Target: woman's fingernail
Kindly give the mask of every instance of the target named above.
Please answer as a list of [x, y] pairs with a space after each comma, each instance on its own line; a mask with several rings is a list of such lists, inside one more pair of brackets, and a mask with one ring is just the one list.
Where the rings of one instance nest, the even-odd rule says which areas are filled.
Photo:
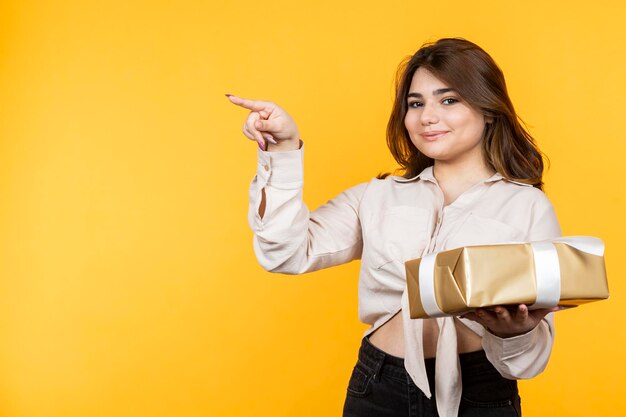
[[232, 95], [233, 94], [225, 94], [226, 97], [230, 98]]
[[263, 151], [265, 151], [264, 146], [265, 145], [261, 142], [258, 142], [259, 149]]
[[269, 136], [265, 136], [265, 139], [273, 144], [277, 144], [277, 143], [272, 137], [268, 135]]

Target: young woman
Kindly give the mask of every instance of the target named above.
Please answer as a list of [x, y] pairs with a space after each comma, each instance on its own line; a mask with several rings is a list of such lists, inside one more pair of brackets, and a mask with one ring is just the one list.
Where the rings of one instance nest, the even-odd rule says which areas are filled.
[[361, 258], [359, 286], [359, 319], [371, 326], [365, 334], [348, 387], [343, 416], [513, 416], [521, 414], [516, 379], [533, 377], [545, 368], [550, 355], [554, 334], [552, 313], [559, 308], [529, 311], [526, 305], [480, 309], [459, 317], [414, 320], [409, 317], [404, 262], [427, 254], [462, 246], [513, 241], [534, 241], [560, 237], [560, 229], [552, 206], [541, 190], [543, 166], [542, 157], [529, 133], [522, 127], [509, 98], [502, 72], [490, 56], [477, 45], [462, 39], [444, 39], [422, 46], [399, 70], [395, 101], [387, 130], [387, 145], [403, 171], [403, 176], [386, 175], [352, 187], [311, 213], [302, 200], [303, 170], [303, 145], [296, 125], [289, 115], [274, 103], [228, 96], [231, 102], [251, 111], [244, 125], [244, 136], [259, 143], [257, 175], [251, 183], [249, 221], [254, 233], [254, 250], [259, 261], [266, 270], [297, 275]]

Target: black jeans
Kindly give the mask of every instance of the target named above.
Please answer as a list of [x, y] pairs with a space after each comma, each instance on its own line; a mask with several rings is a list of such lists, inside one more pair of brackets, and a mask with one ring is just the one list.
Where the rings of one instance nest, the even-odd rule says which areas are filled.
[[[387, 354], [370, 343], [365, 337], [359, 351], [358, 360], [350, 378], [342, 417], [438, 417], [435, 395], [430, 400], [417, 388], [404, 368], [404, 359]], [[520, 399], [516, 381], [503, 378], [488, 360], [483, 351], [459, 354], [461, 368], [463, 389], [459, 413], [459, 417], [521, 417]], [[426, 367], [429, 384], [434, 392], [435, 359], [426, 359]]]

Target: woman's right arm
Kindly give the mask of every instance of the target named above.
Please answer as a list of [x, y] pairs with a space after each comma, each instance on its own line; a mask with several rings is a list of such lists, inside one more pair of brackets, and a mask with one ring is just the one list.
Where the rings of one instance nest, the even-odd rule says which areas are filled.
[[[368, 183], [350, 188], [311, 213], [302, 200], [303, 176], [303, 144], [299, 139], [295, 122], [281, 109], [273, 103], [240, 99], [231, 97], [230, 101], [252, 111], [244, 125], [244, 134], [250, 139], [259, 142], [257, 173], [250, 186], [249, 223], [254, 233], [254, 250], [260, 264], [268, 271], [290, 274], [299, 274], [344, 263], [360, 258], [362, 250], [362, 236], [359, 215], [359, 205]], [[263, 150], [262, 139], [268, 140], [268, 151]]]

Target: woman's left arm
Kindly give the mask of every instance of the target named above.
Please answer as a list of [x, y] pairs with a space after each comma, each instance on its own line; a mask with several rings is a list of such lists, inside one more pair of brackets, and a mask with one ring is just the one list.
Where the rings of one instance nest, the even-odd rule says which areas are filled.
[[[461, 317], [478, 322], [485, 327], [486, 331], [481, 342], [489, 360], [504, 377], [511, 379], [525, 379], [534, 377], [543, 371], [547, 365], [551, 352], [554, 339], [554, 322], [553, 313], [561, 308], [557, 307], [529, 311], [527, 306], [523, 304], [511, 309], [502, 306], [498, 306], [492, 309], [478, 309], [474, 312], [465, 314]], [[538, 241], [561, 237], [561, 230], [553, 206], [542, 192], [535, 201], [531, 209], [532, 217], [527, 235], [527, 241]]]

